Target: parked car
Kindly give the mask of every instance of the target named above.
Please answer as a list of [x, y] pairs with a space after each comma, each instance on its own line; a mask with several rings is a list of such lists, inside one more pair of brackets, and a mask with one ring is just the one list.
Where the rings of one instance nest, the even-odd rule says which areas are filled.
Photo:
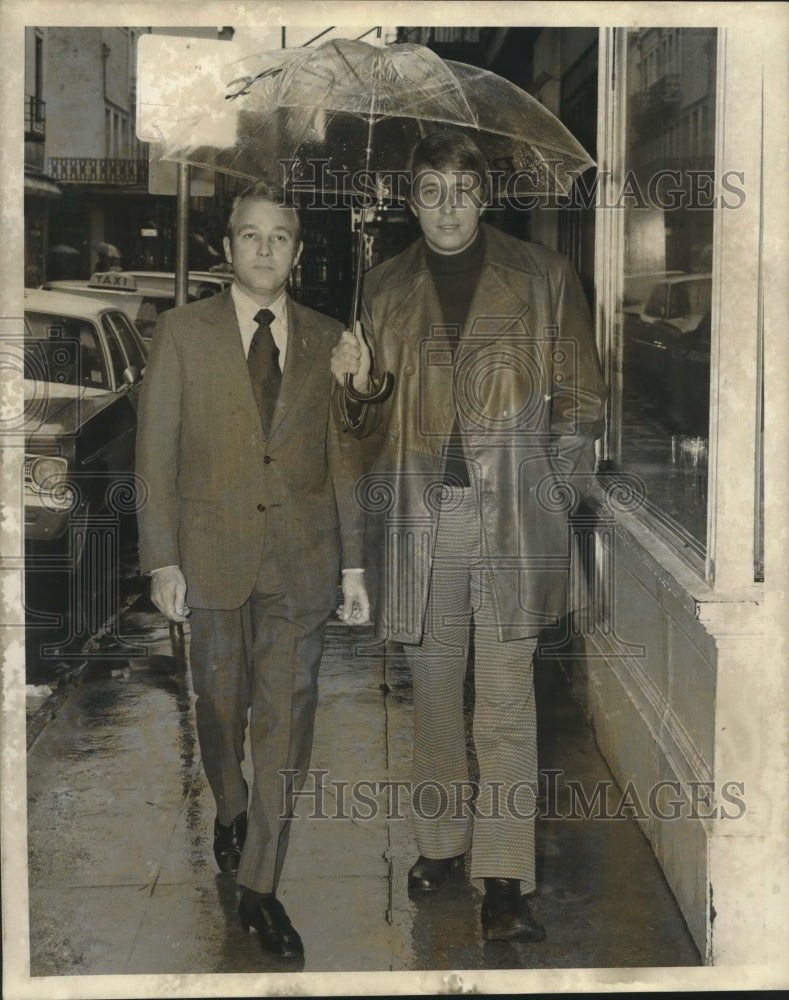
[[[24, 292], [24, 387], [25, 409], [24, 522], [27, 607], [41, 612], [32, 593], [57, 576], [59, 593], [72, 596], [58, 612], [66, 614], [66, 626], [73, 634], [80, 631], [74, 615], [87, 622], [98, 591], [117, 576], [121, 531], [134, 523], [135, 497], [133, 474], [138, 397], [146, 362], [146, 348], [129, 316], [112, 300], [39, 289]], [[89, 537], [91, 526], [110, 533], [107, 545], [97, 550]]]
[[626, 391], [634, 394], [638, 402], [654, 410], [673, 434], [707, 437], [709, 420], [711, 273], [692, 275], [664, 275], [653, 281], [641, 311], [624, 315], [624, 383]]
[[[173, 308], [175, 304], [174, 291], [156, 287], [146, 287], [143, 281], [139, 283], [134, 276], [123, 272], [97, 272], [88, 281], [75, 279], [50, 281], [41, 286], [44, 290], [64, 292], [117, 302], [117, 306], [124, 309], [132, 319], [142, 339], [149, 345], [159, 314], [164, 311]], [[194, 300], [195, 296], [188, 296], [189, 301]]]

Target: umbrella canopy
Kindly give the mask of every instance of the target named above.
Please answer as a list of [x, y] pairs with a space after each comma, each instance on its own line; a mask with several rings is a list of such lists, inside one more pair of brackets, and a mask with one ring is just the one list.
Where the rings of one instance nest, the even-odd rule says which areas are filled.
[[163, 158], [208, 167], [254, 180], [266, 176], [283, 181], [313, 182], [316, 187], [343, 188], [362, 170], [385, 174], [402, 169], [412, 146], [435, 127], [459, 128], [469, 133], [487, 157], [494, 172], [516, 193], [567, 195], [574, 178], [595, 164], [567, 128], [534, 97], [491, 71], [443, 59], [425, 46], [408, 43], [379, 47], [360, 41], [333, 39], [315, 47], [277, 50], [252, 56], [226, 67], [224, 89], [217, 88], [214, 75], [208, 78], [202, 113], [180, 123], [163, 140]]
[[[407, 193], [408, 177], [399, 176], [415, 143], [438, 126], [468, 132], [489, 160], [498, 190], [511, 195], [567, 195], [575, 177], [594, 164], [584, 149], [559, 120], [529, 94], [492, 72], [443, 59], [427, 47], [409, 43], [380, 47], [359, 41], [332, 39], [318, 46], [261, 53], [229, 65], [224, 88], [217, 88], [215, 72], [208, 73], [200, 113], [179, 122], [162, 138], [163, 158], [209, 168], [255, 180], [265, 176], [291, 187], [364, 193], [366, 199]], [[346, 376], [346, 388], [353, 398], [379, 402], [390, 394], [394, 380], [388, 371], [376, 391], [364, 397], [354, 391], [351, 378]], [[353, 326], [359, 310], [361, 269], [357, 267], [349, 326]], [[360, 248], [363, 242], [365, 215], [363, 211], [358, 236]]]

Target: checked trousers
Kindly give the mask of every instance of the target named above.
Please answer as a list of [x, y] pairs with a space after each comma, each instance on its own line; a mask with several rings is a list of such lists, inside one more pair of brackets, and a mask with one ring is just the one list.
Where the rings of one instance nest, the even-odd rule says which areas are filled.
[[[471, 882], [482, 890], [484, 877], [519, 878], [524, 894], [535, 889], [535, 820], [538, 771], [532, 660], [537, 639], [499, 640], [489, 569], [484, 559], [479, 509], [473, 488], [449, 487], [438, 517], [424, 633], [421, 644], [402, 646], [413, 677], [414, 735], [412, 782], [412, 812], [419, 853], [430, 858], [448, 858], [471, 850]], [[470, 783], [463, 709], [464, 687], [473, 622], [475, 705], [473, 719], [473, 740], [479, 771], [478, 789]]]

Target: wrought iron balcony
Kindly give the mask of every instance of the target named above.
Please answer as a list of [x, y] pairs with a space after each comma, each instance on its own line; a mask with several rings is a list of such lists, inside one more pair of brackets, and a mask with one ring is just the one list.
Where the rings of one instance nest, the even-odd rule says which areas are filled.
[[47, 161], [47, 172], [55, 180], [60, 183], [108, 185], [148, 185], [148, 159], [125, 159], [66, 157], [49, 157]]
[[46, 103], [39, 98], [32, 95], [25, 95], [25, 138], [39, 141], [43, 141], [45, 137]]

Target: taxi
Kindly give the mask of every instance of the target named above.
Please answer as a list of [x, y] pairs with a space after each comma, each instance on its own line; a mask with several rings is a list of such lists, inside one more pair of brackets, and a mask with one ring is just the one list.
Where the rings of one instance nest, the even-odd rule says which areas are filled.
[[[87, 281], [74, 279], [49, 281], [42, 285], [43, 290], [63, 292], [116, 302], [132, 319], [142, 339], [149, 345], [159, 314], [175, 306], [174, 290], [155, 284], [149, 285], [129, 272], [96, 272]], [[193, 301], [196, 296], [190, 294], [187, 301]]]

